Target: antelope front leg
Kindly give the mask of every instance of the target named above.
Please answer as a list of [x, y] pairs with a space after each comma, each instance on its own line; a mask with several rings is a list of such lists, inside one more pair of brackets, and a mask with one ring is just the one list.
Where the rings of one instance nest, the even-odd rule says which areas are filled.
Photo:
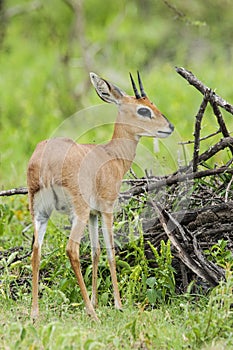
[[95, 321], [98, 321], [98, 318], [96, 314], [92, 304], [89, 298], [81, 270], [79, 251], [80, 243], [86, 224], [87, 223], [80, 220], [76, 220], [76, 218], [72, 227], [71, 233], [67, 246], [66, 251], [71, 263], [73, 269], [77, 279], [80, 289], [86, 308], [87, 313], [91, 316], [92, 316]]
[[119, 292], [117, 278], [116, 270], [115, 253], [114, 245], [113, 232], [113, 227], [112, 229], [113, 221], [113, 217], [112, 213], [102, 213], [102, 227], [104, 239], [107, 251], [108, 259], [112, 281], [113, 287], [114, 296], [115, 308], [120, 310], [122, 309], [122, 305]]
[[97, 286], [97, 277], [98, 265], [100, 253], [99, 237], [98, 232], [98, 216], [96, 215], [90, 215], [89, 222], [89, 232], [91, 244], [92, 256], [92, 296], [91, 300], [93, 307], [97, 307], [98, 301], [98, 300], [97, 293], [98, 295]]
[[79, 256], [79, 243], [75, 242], [71, 239], [69, 239], [66, 250], [67, 250], [67, 256], [68, 254], [73, 269], [77, 279], [80, 289], [86, 308], [87, 313], [91, 316], [93, 317], [93, 319], [97, 321], [98, 319], [92, 304], [91, 304], [87, 291], [81, 271], [80, 261]]

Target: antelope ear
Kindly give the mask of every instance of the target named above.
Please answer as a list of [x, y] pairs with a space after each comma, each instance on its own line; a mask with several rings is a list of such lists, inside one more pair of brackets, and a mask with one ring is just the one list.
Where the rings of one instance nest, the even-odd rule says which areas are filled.
[[121, 102], [122, 97], [126, 95], [125, 93], [116, 86], [109, 82], [104, 79], [101, 78], [96, 74], [92, 72], [90, 74], [90, 78], [93, 85], [94, 86], [97, 93], [102, 100], [106, 102], [111, 103], [120, 104]]

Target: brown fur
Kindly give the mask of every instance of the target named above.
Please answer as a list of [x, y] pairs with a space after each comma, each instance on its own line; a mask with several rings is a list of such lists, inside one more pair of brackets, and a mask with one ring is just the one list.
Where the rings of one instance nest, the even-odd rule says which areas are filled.
[[[173, 131], [173, 127], [157, 108], [145, 97], [138, 99], [129, 96], [113, 85], [93, 74], [92, 81], [100, 97], [107, 102], [117, 103], [119, 111], [111, 141], [105, 145], [78, 144], [67, 138], [57, 138], [43, 141], [38, 144], [29, 162], [27, 174], [30, 208], [34, 224], [34, 240], [32, 260], [33, 272], [33, 294], [32, 317], [36, 318], [38, 314], [38, 279], [41, 243], [48, 218], [45, 214], [46, 209], [50, 213], [50, 206], [59, 206], [69, 208], [70, 213], [73, 217], [73, 223], [70, 238], [67, 247], [67, 253], [69, 257], [80, 287], [87, 311], [93, 318], [98, 320], [93, 307], [97, 305], [97, 266], [100, 252], [99, 244], [95, 242], [98, 238], [96, 213], [101, 213], [103, 231], [108, 254], [114, 292], [115, 306], [121, 309], [121, 302], [117, 284], [112, 226], [113, 218], [113, 208], [119, 192], [122, 179], [130, 167], [136, 154], [136, 147], [141, 136], [151, 136], [166, 137]], [[91, 240], [94, 244], [92, 253], [93, 265], [92, 302], [90, 302], [82, 276], [79, 258], [79, 244], [88, 219], [92, 220], [89, 226]], [[137, 109], [141, 106], [149, 107], [153, 116], [150, 118], [137, 115]], [[44, 190], [49, 191], [52, 195], [48, 196]]]

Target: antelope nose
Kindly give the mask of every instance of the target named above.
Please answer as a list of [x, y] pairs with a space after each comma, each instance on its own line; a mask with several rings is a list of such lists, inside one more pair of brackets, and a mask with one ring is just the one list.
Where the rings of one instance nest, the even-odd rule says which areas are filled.
[[171, 132], [173, 132], [175, 127], [174, 126], [174, 125], [169, 122], [169, 126], [171, 130]]
[[172, 133], [174, 130], [174, 125], [171, 123], [169, 121], [165, 115], [162, 116], [165, 118], [169, 125], [169, 127]]

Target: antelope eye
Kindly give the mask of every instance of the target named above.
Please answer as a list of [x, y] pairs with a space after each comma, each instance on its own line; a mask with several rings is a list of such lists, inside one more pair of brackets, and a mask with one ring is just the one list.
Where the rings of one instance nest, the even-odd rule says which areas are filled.
[[152, 117], [151, 110], [145, 107], [140, 107], [137, 111], [137, 113], [141, 116], [150, 118]]

